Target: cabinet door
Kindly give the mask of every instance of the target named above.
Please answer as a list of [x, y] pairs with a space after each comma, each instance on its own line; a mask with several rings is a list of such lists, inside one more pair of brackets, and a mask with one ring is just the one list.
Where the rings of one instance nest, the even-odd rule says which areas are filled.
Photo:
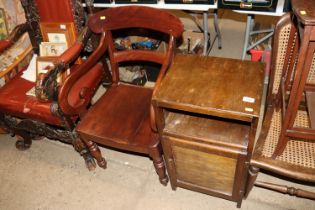
[[171, 137], [164, 137], [162, 142], [172, 186], [179, 186], [198, 191], [234, 200], [240, 197], [240, 186], [242, 185], [234, 180], [240, 180], [242, 184], [244, 179], [243, 173], [244, 165], [244, 155], [240, 154], [240, 151], [233, 150], [215, 146], [216, 145], [208, 145], [186, 140], [183, 140]]

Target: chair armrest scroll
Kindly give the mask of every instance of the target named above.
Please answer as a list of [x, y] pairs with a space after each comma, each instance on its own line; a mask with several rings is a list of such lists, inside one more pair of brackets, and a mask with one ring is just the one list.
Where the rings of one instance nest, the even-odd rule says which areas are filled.
[[58, 99], [59, 105], [63, 113], [69, 115], [74, 115], [86, 112], [86, 107], [90, 102], [92, 91], [87, 87], [82, 87], [80, 91], [78, 92], [77, 97], [79, 97], [80, 102], [76, 104], [76, 107], [72, 106], [69, 102], [69, 95], [72, 89], [79, 79], [85, 75], [96, 65], [100, 65], [102, 64], [97, 64], [106, 51], [107, 47], [105, 40], [105, 33], [102, 33], [98, 47], [97, 47], [84, 63], [80, 64], [76, 71], [70, 74], [64, 82], [59, 91]]

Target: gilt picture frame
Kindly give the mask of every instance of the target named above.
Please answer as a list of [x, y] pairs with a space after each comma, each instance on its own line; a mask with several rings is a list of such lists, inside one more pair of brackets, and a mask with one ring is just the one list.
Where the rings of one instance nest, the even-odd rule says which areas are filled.
[[69, 48], [75, 41], [76, 34], [75, 33], [75, 28], [73, 23], [41, 23], [40, 26], [43, 37], [43, 41], [45, 42], [62, 43], [66, 43], [67, 48]]

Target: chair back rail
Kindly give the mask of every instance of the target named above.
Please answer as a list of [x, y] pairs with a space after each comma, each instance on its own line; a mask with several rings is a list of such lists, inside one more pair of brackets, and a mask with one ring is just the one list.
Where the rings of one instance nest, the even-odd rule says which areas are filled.
[[[89, 19], [88, 25], [94, 33], [99, 33], [106, 30], [106, 39], [109, 44], [109, 53], [112, 72], [112, 82], [116, 85], [119, 81], [118, 63], [126, 61], [147, 61], [161, 64], [164, 66], [168, 66], [171, 56], [169, 56], [165, 53], [155, 51], [133, 50], [119, 51], [115, 50], [112, 32], [119, 29], [138, 28], [149, 29], [155, 31], [161, 32], [169, 35], [170, 37], [168, 44], [170, 46], [175, 46], [174, 38], [180, 38], [183, 31], [183, 25], [178, 18], [166, 12], [154, 8], [138, 6], [125, 6], [127, 7], [122, 7], [104, 10], [97, 13]], [[172, 54], [174, 50], [173, 47], [169, 47], [168, 51], [172, 48]]]
[[174, 16], [169, 13], [156, 9], [148, 7], [136, 6], [124, 6], [126, 7], [112, 8], [108, 9], [95, 13], [93, 17], [89, 19], [89, 25], [91, 29], [94, 33], [98, 33], [112, 30], [116, 30], [124, 28], [145, 28], [153, 30], [160, 31], [164, 33], [172, 35], [177, 38], [181, 37], [183, 30], [183, 24]]

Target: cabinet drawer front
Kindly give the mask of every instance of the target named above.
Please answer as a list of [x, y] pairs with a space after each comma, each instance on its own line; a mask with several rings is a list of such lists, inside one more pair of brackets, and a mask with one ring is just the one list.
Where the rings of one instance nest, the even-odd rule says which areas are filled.
[[200, 151], [189, 148], [182, 147], [174, 145], [172, 147], [173, 159], [178, 180], [207, 189], [220, 193], [232, 196], [234, 183], [235, 173], [237, 163], [237, 159]]

